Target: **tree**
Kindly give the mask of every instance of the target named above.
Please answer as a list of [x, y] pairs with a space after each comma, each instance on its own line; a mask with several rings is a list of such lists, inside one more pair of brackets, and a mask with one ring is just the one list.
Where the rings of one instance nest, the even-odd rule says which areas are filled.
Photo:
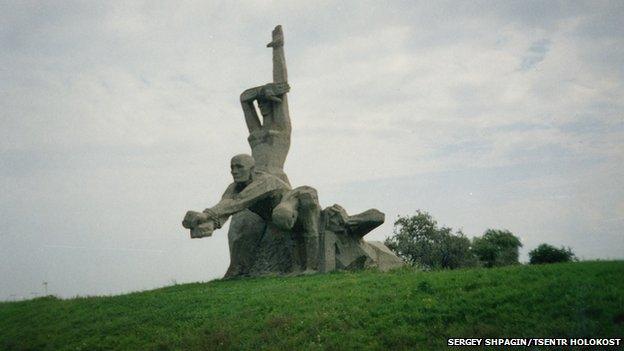
[[412, 265], [419, 266], [429, 269], [440, 268], [457, 268], [476, 265], [476, 259], [470, 250], [470, 240], [459, 230], [455, 235], [450, 227], [438, 227], [437, 223], [429, 213], [418, 210], [414, 216], [399, 216], [395, 222], [393, 235], [385, 240], [385, 244], [400, 257]]
[[472, 252], [470, 238], [469, 240], [460, 229], [454, 235], [449, 228], [441, 228], [443, 232], [440, 238], [440, 244], [438, 248], [439, 252], [439, 266], [442, 268], [448, 268], [452, 269], [464, 267], [472, 267], [478, 265], [478, 260]]
[[519, 249], [522, 245], [518, 237], [514, 236], [510, 231], [504, 230], [488, 229], [482, 237], [474, 237], [472, 244], [472, 250], [482, 264], [487, 267], [501, 266], [518, 264]]
[[529, 252], [530, 264], [542, 264], [562, 262], [567, 262], [576, 261], [576, 257], [570, 248], [560, 247], [562, 248], [557, 248], [553, 246], [548, 244], [543, 243], [533, 250]]

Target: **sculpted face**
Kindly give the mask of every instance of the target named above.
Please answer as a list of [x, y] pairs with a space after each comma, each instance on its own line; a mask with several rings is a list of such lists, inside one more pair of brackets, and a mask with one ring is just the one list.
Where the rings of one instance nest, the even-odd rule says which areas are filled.
[[233, 157], [231, 161], [231, 173], [233, 177], [234, 182], [239, 183], [248, 183], [252, 180], [252, 176], [255, 163], [254, 159], [250, 155], [241, 154]]

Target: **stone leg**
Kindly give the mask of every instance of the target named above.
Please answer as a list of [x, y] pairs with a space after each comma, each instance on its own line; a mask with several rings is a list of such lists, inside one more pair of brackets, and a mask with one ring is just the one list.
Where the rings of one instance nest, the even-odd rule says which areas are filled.
[[324, 273], [329, 272], [336, 270], [336, 234], [332, 232], [321, 227], [320, 233], [319, 247], [320, 245], [319, 254], [319, 271]]
[[231, 221], [228, 233], [228, 237], [230, 253], [230, 265], [224, 277], [231, 277], [249, 274], [256, 258], [256, 251], [263, 234], [266, 228], [266, 222], [256, 214], [248, 210], [244, 210], [233, 215]]
[[317, 193], [315, 189], [308, 186], [303, 186], [294, 189], [284, 195], [281, 202], [273, 211], [272, 219], [274, 224], [283, 230], [291, 230], [296, 226], [301, 228], [301, 234], [303, 241], [305, 258], [302, 263], [304, 270], [318, 270], [319, 244], [319, 231], [320, 209]]
[[299, 221], [301, 224], [303, 231], [302, 233], [304, 241], [306, 258], [305, 259], [305, 270], [309, 271], [311, 270], [315, 271], [318, 270], [319, 250], [319, 232], [320, 208], [317, 195], [316, 190], [307, 186], [306, 191], [302, 191], [299, 196]]
[[290, 231], [284, 231], [277, 227], [273, 223], [269, 222], [263, 235], [255, 251], [255, 258], [250, 271], [250, 276], [257, 276], [269, 274], [286, 274], [300, 271], [299, 260], [297, 254], [297, 244], [292, 236]]

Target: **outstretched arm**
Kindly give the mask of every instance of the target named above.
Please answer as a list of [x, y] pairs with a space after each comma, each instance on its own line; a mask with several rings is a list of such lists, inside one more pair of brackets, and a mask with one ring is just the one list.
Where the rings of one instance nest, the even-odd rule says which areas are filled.
[[230, 216], [251, 206], [256, 202], [267, 197], [277, 194], [290, 189], [289, 185], [282, 181], [276, 177], [269, 177], [255, 180], [239, 193], [235, 191], [236, 183], [231, 184], [225, 192], [218, 204], [201, 212], [188, 211], [183, 221], [183, 226], [191, 230], [191, 238], [197, 238], [211, 236], [214, 229], [220, 229]]
[[219, 203], [212, 207], [203, 211], [209, 215], [208, 216], [219, 220], [215, 227], [219, 229], [223, 223], [233, 214], [248, 208], [258, 201], [267, 197], [272, 196], [275, 192], [279, 192], [290, 188], [287, 184], [275, 177], [271, 176], [254, 180], [241, 191], [237, 193], [234, 192], [234, 183], [227, 189]]
[[184, 227], [190, 229], [191, 234], [191, 238], [199, 238], [211, 236], [214, 230], [222, 227], [231, 215], [245, 208], [246, 201], [235, 201], [235, 184], [231, 184], [226, 190], [218, 204], [201, 212], [191, 211], [187, 211], [182, 223]]

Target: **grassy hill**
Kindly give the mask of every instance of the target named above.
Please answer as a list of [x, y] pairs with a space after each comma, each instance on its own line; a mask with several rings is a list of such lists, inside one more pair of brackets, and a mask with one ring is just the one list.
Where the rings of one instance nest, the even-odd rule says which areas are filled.
[[64, 300], [48, 297], [19, 302], [0, 303], [0, 350], [142, 350], [279, 349], [332, 350], [357, 349], [446, 349], [446, 337], [622, 337], [624, 333], [624, 261], [608, 261], [432, 272], [419, 272], [407, 269], [386, 273], [369, 271], [283, 278], [279, 277], [216, 281], [173, 286], [155, 290], [110, 297], [93, 297]]

